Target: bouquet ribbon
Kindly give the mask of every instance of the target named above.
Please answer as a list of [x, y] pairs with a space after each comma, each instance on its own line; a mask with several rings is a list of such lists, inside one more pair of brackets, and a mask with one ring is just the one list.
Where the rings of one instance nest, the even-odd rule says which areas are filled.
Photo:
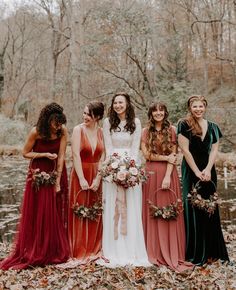
[[117, 186], [117, 191], [115, 205], [114, 224], [114, 239], [117, 240], [118, 238], [118, 227], [119, 219], [121, 219], [120, 229], [120, 233], [123, 235], [127, 235], [127, 205], [125, 189], [121, 186]]

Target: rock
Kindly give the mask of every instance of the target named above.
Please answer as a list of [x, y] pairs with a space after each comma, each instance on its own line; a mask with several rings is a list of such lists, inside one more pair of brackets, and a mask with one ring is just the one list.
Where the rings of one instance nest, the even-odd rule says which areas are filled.
[[0, 145], [0, 157], [1, 155], [12, 156], [21, 155], [22, 153], [22, 145]]

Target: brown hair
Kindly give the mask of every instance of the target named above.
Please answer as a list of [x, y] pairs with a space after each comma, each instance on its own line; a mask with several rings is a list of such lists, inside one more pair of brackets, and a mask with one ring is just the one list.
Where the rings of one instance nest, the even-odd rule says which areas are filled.
[[197, 136], [201, 136], [202, 134], [202, 129], [198, 122], [194, 117], [191, 112], [191, 106], [194, 101], [201, 101], [204, 105], [206, 108], [208, 104], [207, 101], [204, 96], [200, 95], [193, 95], [188, 98], [187, 104], [189, 112], [186, 117], [185, 119], [187, 122], [190, 128], [189, 130], [192, 131], [192, 134]]
[[[162, 153], [168, 155], [172, 152], [172, 146], [171, 140], [172, 138], [171, 125], [168, 119], [169, 114], [167, 108], [167, 107], [164, 103], [160, 102], [157, 102], [152, 104], [149, 108], [148, 113], [148, 134], [147, 136], [148, 140], [147, 144], [147, 148], [150, 153], [158, 154]], [[161, 125], [161, 131], [157, 133], [155, 121], [152, 114], [153, 112], [157, 111], [157, 108], [161, 109], [159, 110], [164, 110], [165, 113], [164, 118]], [[159, 141], [162, 152], [157, 152], [157, 141]], [[160, 134], [163, 138], [160, 140], [158, 140], [158, 136]]]
[[90, 102], [86, 105], [88, 109], [90, 115], [98, 120], [101, 120], [103, 118], [104, 112], [104, 104], [101, 102], [95, 101], [91, 101], [93, 102]]
[[120, 120], [116, 112], [114, 111], [113, 106], [115, 99], [118, 96], [122, 96], [125, 98], [127, 107], [126, 110], [126, 121], [125, 130], [131, 134], [135, 131], [136, 127], [135, 122], [135, 115], [134, 106], [132, 105], [130, 95], [126, 93], [122, 92], [118, 93], [117, 93], [113, 96], [111, 105], [108, 112], [108, 116], [110, 124], [110, 133], [112, 130], [114, 131], [118, 129], [122, 130], [119, 128]]
[[[64, 113], [63, 112], [63, 107], [62, 107], [58, 104], [54, 102], [47, 105], [41, 110], [36, 126], [36, 128], [39, 134], [42, 138], [47, 140], [50, 139], [51, 135], [50, 127], [51, 121], [55, 121], [57, 125], [67, 124], [66, 123], [66, 117]], [[56, 135], [57, 133], [57, 137], [59, 137], [63, 134], [61, 129], [58, 129]]]

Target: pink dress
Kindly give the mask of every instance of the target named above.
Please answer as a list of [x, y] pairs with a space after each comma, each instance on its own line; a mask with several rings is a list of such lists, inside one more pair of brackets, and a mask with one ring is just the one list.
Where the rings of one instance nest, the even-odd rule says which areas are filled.
[[[153, 218], [150, 214], [148, 201], [150, 201], [154, 204], [161, 207], [171, 203], [177, 198], [181, 199], [180, 183], [176, 167], [174, 167], [171, 176], [171, 182], [170, 187], [172, 191], [168, 190], [162, 190], [161, 187], [162, 183], [167, 167], [167, 162], [163, 161], [153, 162], [146, 161], [146, 170], [149, 176], [147, 182], [143, 183], [143, 223], [145, 240], [149, 261], [154, 264], [159, 265], [165, 265], [174, 270], [180, 272], [193, 267], [193, 265], [185, 261], [185, 230], [183, 213], [180, 213], [176, 220], [165, 220], [161, 218]], [[142, 142], [147, 143], [147, 136], [148, 132], [146, 127], [142, 133]], [[174, 127], [171, 127], [172, 142], [176, 144], [176, 135]], [[160, 146], [157, 145], [160, 156], [162, 154]]]

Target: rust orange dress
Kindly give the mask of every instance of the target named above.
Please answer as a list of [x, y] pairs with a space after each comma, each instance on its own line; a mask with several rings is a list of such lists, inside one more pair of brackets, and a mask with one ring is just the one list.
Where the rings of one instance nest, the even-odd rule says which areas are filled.
[[[86, 218], [80, 218], [74, 214], [72, 208], [75, 203], [89, 207], [102, 199], [101, 183], [97, 192], [90, 190], [82, 191], [77, 174], [74, 167], [71, 170], [69, 193], [69, 218], [68, 222], [69, 238], [71, 257], [80, 260], [80, 263], [86, 263], [96, 259], [96, 258], [100, 256], [102, 235], [102, 215], [98, 217], [96, 221], [90, 220]], [[93, 153], [92, 148], [86, 133], [81, 125], [81, 138], [79, 152], [80, 150], [80, 155], [84, 177], [90, 186], [94, 178], [96, 177], [98, 169], [98, 165], [104, 150], [104, 146], [102, 132], [101, 128], [98, 129], [97, 134], [97, 144]]]

